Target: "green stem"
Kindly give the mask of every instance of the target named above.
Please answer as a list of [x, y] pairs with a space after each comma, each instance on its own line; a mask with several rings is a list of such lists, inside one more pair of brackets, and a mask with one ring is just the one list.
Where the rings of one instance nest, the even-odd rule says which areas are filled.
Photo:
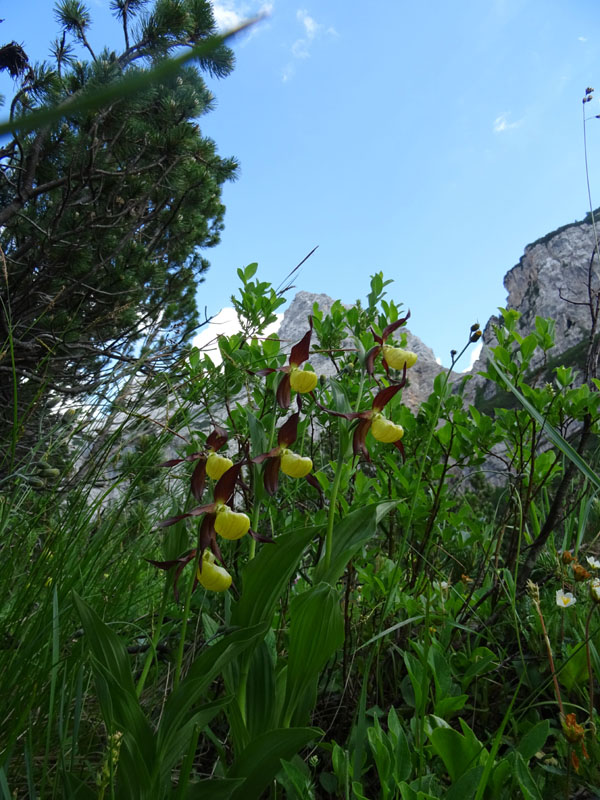
[[193, 563], [194, 565], [193, 573], [190, 579], [186, 594], [184, 608], [181, 634], [176, 656], [173, 688], [176, 689], [180, 683], [183, 657], [188, 620], [191, 603], [191, 599], [195, 580], [194, 580], [198, 566], [199, 560], [202, 554], [198, 545], [196, 557]]
[[136, 691], [137, 696], [140, 697], [142, 692], [153, 660], [156, 652], [156, 648], [160, 639], [166, 607], [167, 596], [170, 588], [167, 580], [165, 584], [159, 610], [157, 626], [151, 641], [151, 645], [148, 650], [141, 674], [137, 684]]
[[342, 424], [340, 420], [339, 427], [340, 431], [338, 457], [334, 479], [331, 491], [326, 535], [325, 552], [325, 570], [329, 570], [331, 560], [333, 544], [333, 530], [335, 519], [337, 497], [341, 481], [342, 472], [344, 464], [346, 447], [343, 441], [341, 426]]
[[190, 741], [190, 746], [187, 754], [181, 768], [179, 778], [175, 800], [182, 800], [186, 794], [186, 790], [188, 786], [190, 773], [192, 769], [200, 732], [199, 726], [195, 726]]
[[585, 637], [585, 642], [587, 663], [589, 684], [589, 719], [591, 728], [595, 735], [596, 728], [594, 718], [594, 676], [592, 668], [590, 648], [590, 624], [595, 605], [594, 601], [586, 620]]
[[[255, 491], [254, 504], [251, 522], [251, 527], [252, 531], [257, 531], [260, 515], [261, 503], [257, 483], [260, 477], [258, 467], [254, 466], [254, 483]], [[251, 560], [255, 557], [256, 547], [256, 539], [249, 537], [250, 539], [248, 559]]]

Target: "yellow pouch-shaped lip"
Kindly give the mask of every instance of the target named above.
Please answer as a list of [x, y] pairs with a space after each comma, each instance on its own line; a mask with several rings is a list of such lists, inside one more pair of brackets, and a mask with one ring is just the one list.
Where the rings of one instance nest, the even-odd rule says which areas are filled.
[[373, 419], [371, 427], [371, 432], [375, 439], [384, 443], [391, 443], [397, 441], [402, 438], [404, 434], [404, 430], [401, 425], [396, 424], [380, 415], [376, 415]]
[[383, 357], [391, 368], [399, 370], [403, 369], [406, 364], [407, 369], [412, 367], [416, 362], [418, 357], [416, 353], [403, 349], [387, 345], [383, 345]]
[[250, 525], [250, 520], [248, 516], [241, 512], [234, 512], [227, 506], [223, 505], [217, 511], [214, 525], [216, 532], [220, 534], [223, 538], [230, 540], [235, 540], [240, 538], [248, 532]]

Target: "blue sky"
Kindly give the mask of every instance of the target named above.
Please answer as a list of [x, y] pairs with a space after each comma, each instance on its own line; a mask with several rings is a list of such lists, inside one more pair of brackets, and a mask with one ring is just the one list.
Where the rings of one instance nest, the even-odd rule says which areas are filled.
[[[385, 0], [366, 2], [272, 0], [269, 17], [235, 43], [237, 68], [226, 80], [208, 82], [216, 96], [215, 110], [200, 120], [202, 132], [214, 138], [222, 155], [235, 155], [241, 163], [239, 180], [225, 187], [226, 225], [220, 246], [206, 252], [212, 266], [198, 292], [199, 305], [212, 313], [229, 304], [238, 267], [257, 260], [260, 277], [276, 284], [316, 245], [320, 246], [296, 279], [296, 289], [327, 293], [348, 303], [367, 294], [370, 274], [379, 270], [394, 281], [388, 293], [412, 311], [411, 329], [447, 364], [451, 348], [461, 349], [470, 324], [485, 321], [506, 299], [502, 276], [519, 261], [525, 245], [557, 227], [583, 217], [588, 209], [582, 144], [581, 99], [587, 86], [595, 86], [600, 76], [600, 14], [592, 0], [432, 0], [428, 3]], [[43, 59], [56, 30], [50, 0], [23, 0], [0, 8], [2, 39], [21, 42], [33, 60]], [[119, 28], [111, 22], [108, 0], [88, 0], [95, 22], [90, 38], [95, 46], [120, 47]], [[588, 135], [592, 199], [600, 206], [600, 119], [589, 122]], [[225, 26], [264, 8], [262, 0], [223, 0], [214, 9]], [[600, 112], [597, 99], [585, 107], [589, 117]]]

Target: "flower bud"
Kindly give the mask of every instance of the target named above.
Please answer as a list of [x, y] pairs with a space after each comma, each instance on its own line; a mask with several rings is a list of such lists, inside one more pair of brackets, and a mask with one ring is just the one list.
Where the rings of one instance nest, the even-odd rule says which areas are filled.
[[248, 516], [241, 512], [234, 512], [226, 505], [221, 505], [217, 510], [214, 525], [215, 531], [220, 534], [223, 538], [230, 540], [235, 540], [240, 538], [248, 532], [250, 525], [250, 520]]
[[292, 367], [290, 374], [290, 385], [291, 389], [299, 393], [303, 394], [312, 392], [315, 388], [318, 381], [318, 376], [314, 372], [307, 370], [302, 370], [297, 367]]
[[284, 450], [281, 455], [280, 469], [285, 474], [293, 478], [302, 478], [309, 474], [313, 466], [312, 460], [308, 457], [303, 457], [289, 450]]
[[383, 345], [383, 356], [385, 360], [391, 368], [399, 370], [404, 369], [405, 364], [407, 369], [412, 367], [416, 362], [418, 357], [416, 353], [407, 350], [387, 345]]
[[582, 582], [590, 578], [591, 574], [580, 564], [573, 565], [573, 574], [576, 582]]
[[202, 570], [198, 569], [197, 574], [198, 582], [206, 589], [211, 591], [220, 592], [226, 591], [230, 586], [232, 582], [232, 577], [224, 568], [216, 564], [214, 556], [210, 550], [205, 549], [202, 560]]
[[387, 419], [380, 414], [373, 415], [371, 428], [371, 432], [375, 439], [384, 443], [390, 443], [398, 441], [403, 437], [404, 433], [402, 426]]
[[212, 480], [219, 480], [226, 471], [233, 466], [232, 460], [215, 452], [210, 452], [206, 462], [206, 473]]
[[596, 578], [590, 582], [590, 594], [592, 601], [596, 603], [600, 603], [600, 579]]

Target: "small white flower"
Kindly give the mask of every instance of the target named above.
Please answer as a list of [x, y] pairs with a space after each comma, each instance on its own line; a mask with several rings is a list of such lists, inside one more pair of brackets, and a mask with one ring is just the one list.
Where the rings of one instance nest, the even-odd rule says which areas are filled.
[[556, 590], [556, 604], [560, 607], [568, 607], [573, 605], [576, 603], [576, 599], [571, 592], [565, 593], [562, 589]]
[[600, 569], [600, 560], [599, 560], [592, 556], [587, 556], [586, 560], [590, 567], [594, 569]]
[[600, 604], [600, 579], [596, 578], [590, 582], [590, 594], [593, 601]]

